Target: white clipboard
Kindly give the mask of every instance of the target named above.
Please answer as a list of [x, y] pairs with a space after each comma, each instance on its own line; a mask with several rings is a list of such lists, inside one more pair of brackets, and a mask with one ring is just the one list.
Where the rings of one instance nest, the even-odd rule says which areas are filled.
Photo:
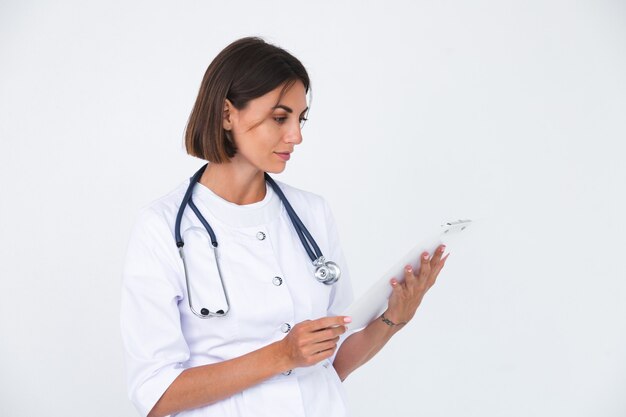
[[346, 325], [351, 329], [358, 330], [365, 327], [372, 321], [380, 316], [386, 309], [388, 305], [388, 300], [392, 292], [390, 281], [394, 276], [400, 283], [404, 278], [404, 268], [408, 263], [415, 268], [419, 268], [419, 261], [421, 254], [425, 251], [432, 255], [439, 245], [446, 244], [446, 251], [455, 245], [457, 239], [472, 222], [471, 220], [458, 220], [452, 222], [448, 222], [442, 225], [440, 231], [430, 238], [424, 240], [414, 247], [365, 292], [360, 298], [351, 304], [343, 315], [351, 316], [352, 322]]

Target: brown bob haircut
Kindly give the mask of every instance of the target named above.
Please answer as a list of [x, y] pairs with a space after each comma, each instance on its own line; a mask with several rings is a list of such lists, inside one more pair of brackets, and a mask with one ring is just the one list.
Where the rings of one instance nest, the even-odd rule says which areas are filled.
[[239, 110], [244, 109], [249, 101], [264, 95], [285, 83], [280, 95], [279, 101], [289, 87], [299, 80], [304, 84], [305, 92], [309, 93], [310, 81], [307, 72], [301, 62], [285, 50], [270, 44], [258, 37], [246, 37], [235, 41], [222, 50], [210, 64], [204, 75], [197, 98], [189, 118], [185, 132], [185, 146], [188, 154], [215, 163], [227, 162], [236, 154], [237, 149], [231, 134], [223, 128], [224, 107], [226, 98]]

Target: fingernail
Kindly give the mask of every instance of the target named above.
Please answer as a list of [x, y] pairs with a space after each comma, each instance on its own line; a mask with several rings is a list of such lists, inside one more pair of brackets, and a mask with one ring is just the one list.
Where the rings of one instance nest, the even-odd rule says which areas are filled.
[[443, 245], [440, 250], [442, 254], [445, 250], [447, 248], [445, 247], [447, 246]]
[[352, 321], [351, 317], [344, 317], [344, 322], [346, 323], [350, 323]]
[[427, 252], [423, 254], [423, 258], [426, 259], [428, 259], [428, 255], [429, 255]]
[[411, 272], [412, 271], [412, 267], [409, 265], [407, 266], [405, 267], [407, 268], [405, 268], [407, 272]]

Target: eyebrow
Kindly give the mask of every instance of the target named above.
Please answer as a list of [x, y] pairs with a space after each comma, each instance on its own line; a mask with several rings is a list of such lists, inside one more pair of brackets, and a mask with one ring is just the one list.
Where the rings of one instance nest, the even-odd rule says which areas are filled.
[[[289, 113], [293, 113], [293, 109], [285, 105], [279, 104], [279, 105], [272, 107], [272, 110], [279, 108], [281, 108], [285, 110]], [[308, 106], [301, 112], [304, 113], [308, 110]]]

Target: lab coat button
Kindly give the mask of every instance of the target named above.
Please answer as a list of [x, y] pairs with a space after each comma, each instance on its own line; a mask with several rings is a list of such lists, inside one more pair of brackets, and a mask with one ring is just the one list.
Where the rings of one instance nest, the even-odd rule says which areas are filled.
[[260, 240], [264, 240], [266, 236], [264, 232], [260, 231], [256, 234], [256, 237]]
[[290, 331], [291, 327], [291, 325], [287, 323], [283, 323], [281, 326], [281, 331], [284, 333], [288, 333]]
[[287, 376], [291, 374], [292, 372], [292, 370], [288, 370], [288, 371], [281, 373], [286, 376]]
[[281, 277], [275, 276], [272, 281], [275, 286], [281, 286], [283, 281]]

